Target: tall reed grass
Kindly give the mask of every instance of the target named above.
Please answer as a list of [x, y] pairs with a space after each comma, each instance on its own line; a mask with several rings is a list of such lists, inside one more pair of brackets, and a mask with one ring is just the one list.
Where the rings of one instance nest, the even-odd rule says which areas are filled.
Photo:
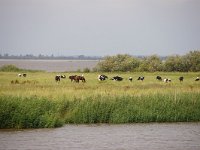
[[79, 98], [72, 98], [63, 97], [59, 99], [55, 100], [50, 99], [42, 97], [32, 96], [28, 97], [6, 96], [4, 95], [0, 96], [0, 128], [38, 128], [55, 127], [59, 127], [67, 123], [79, 124], [92, 123], [126, 123], [149, 122], [179, 122], [200, 121], [200, 93], [185, 93], [152, 94], [136, 96], [130, 95], [113, 96], [107, 95], [101, 95], [97, 94], [92, 96]]
[[56, 105], [59, 104], [52, 101], [50, 101], [44, 98], [32, 97], [27, 98], [25, 97], [19, 97], [1, 96], [0, 99], [0, 127], [3, 128], [36, 128], [53, 127], [57, 127], [63, 125], [62, 118], [59, 118], [59, 117]]

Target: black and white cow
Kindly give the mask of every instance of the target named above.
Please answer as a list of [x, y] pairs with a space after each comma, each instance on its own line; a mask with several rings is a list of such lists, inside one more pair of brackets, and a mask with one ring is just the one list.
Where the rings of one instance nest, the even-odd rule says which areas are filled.
[[179, 81], [182, 82], [183, 82], [184, 77], [180, 76], [182, 77], [179, 77]]
[[162, 81], [162, 77], [161, 76], [157, 76], [156, 79], [160, 81]]
[[105, 75], [98, 75], [98, 79], [99, 81], [103, 81], [107, 79], [108, 77]]
[[199, 81], [200, 79], [198, 76], [195, 80], [195, 81]]
[[22, 73], [18, 74], [18, 77], [23, 77], [21, 76], [25, 77], [28, 75], [25, 73], [20, 74]]
[[61, 75], [61, 79], [62, 77], [63, 79], [67, 77], [65, 75]]
[[128, 79], [131, 83], [133, 79], [134, 78], [130, 77]]
[[122, 81], [124, 79], [122, 77], [118, 76], [113, 76], [115, 77], [111, 78], [111, 80], [118, 81]]
[[67, 77], [64, 75], [56, 75], [55, 77], [55, 81], [58, 82], [62, 79], [60, 78], [64, 79]]
[[166, 77], [163, 81], [166, 83], [171, 82], [171, 79], [167, 78]]
[[61, 76], [62, 75], [56, 75], [55, 77], [55, 81], [58, 82], [60, 82]]
[[140, 78], [139, 76], [137, 80], [139, 80], [143, 81], [144, 79], [144, 77], [142, 75]]

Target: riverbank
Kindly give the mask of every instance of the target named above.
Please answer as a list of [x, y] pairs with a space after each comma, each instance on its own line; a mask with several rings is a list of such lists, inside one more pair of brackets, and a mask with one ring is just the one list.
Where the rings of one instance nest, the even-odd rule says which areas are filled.
[[[161, 72], [151, 73], [118, 73], [124, 80], [120, 82], [110, 80], [102, 81], [103, 82], [97, 80], [98, 73], [83, 73], [86, 79], [86, 83], [79, 83], [71, 82], [68, 78], [64, 79], [61, 79], [60, 83], [56, 83], [54, 78], [57, 73], [37, 72], [28, 72], [27, 77], [18, 77], [16, 72], [0, 72], [1, 79], [0, 82], [0, 128], [48, 128], [59, 127], [68, 124], [82, 124], [105, 123], [113, 124], [147, 122], [193, 122], [200, 121], [200, 82], [193, 81], [199, 73], [165, 73]], [[154, 78], [158, 75], [169, 78], [173, 81], [170, 83], [165, 83], [162, 81], [158, 81]], [[138, 81], [137, 77], [141, 75], [145, 76], [145, 81]], [[184, 76], [184, 81], [180, 83], [178, 79], [180, 76]], [[106, 73], [108, 75], [109, 79], [117, 73]], [[134, 78], [132, 82], [127, 79], [130, 75]], [[70, 73], [64, 74], [68, 77]]]

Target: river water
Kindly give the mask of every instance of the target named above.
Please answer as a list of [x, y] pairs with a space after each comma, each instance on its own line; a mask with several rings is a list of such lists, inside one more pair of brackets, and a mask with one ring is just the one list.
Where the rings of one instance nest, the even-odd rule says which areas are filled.
[[0, 150], [41, 150], [58, 150], [62, 149], [67, 150], [162, 150], [200, 150], [200, 123], [150, 123], [146, 124], [135, 124], [113, 125], [102, 124], [98, 125], [67, 125], [63, 127], [59, 128], [51, 129], [37, 129], [15, 130], [0, 130]]
[[82, 70], [85, 68], [93, 69], [97, 64], [98, 64], [99, 60], [30, 60], [22, 59], [24, 60], [16, 59], [0, 59], [0, 67], [4, 65], [8, 65], [11, 64], [17, 66], [18, 68], [36, 70], [42, 70], [50, 72], [58, 72], [73, 71], [77, 71], [78, 69]]

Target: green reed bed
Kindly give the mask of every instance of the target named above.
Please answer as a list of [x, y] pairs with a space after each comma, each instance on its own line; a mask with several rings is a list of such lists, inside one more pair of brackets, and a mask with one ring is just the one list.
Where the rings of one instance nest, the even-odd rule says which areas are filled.
[[50, 101], [46, 99], [42, 98], [34, 97], [25, 98], [19, 97], [1, 96], [0, 99], [0, 127], [3, 128], [38, 128], [51, 127], [55, 127], [63, 125], [62, 119], [58, 117], [60, 115], [56, 106], [60, 103], [55, 103], [54, 101]]
[[104, 97], [99, 96], [95, 97], [89, 97], [77, 104], [75, 108], [73, 108], [72, 112], [66, 121], [73, 123], [122, 123], [145, 122], [166, 122], [189, 121], [200, 121], [200, 94], [180, 94], [172, 96], [169, 94], [161, 95], [163, 94], [157, 94], [155, 95], [133, 96], [128, 96], [112, 97], [108, 97], [104, 96]]
[[0, 128], [35, 128], [54, 127], [58, 127], [68, 123], [78, 124], [93, 123], [125, 123], [148, 122], [179, 122], [200, 121], [200, 93], [197, 92], [193, 93], [192, 92], [188, 93], [184, 92], [182, 93], [178, 93], [174, 92], [174, 93], [157, 94], [153, 94], [137, 96], [129, 95], [114, 96], [103, 94], [105, 95], [96, 95], [85, 97], [75, 97], [71, 98], [63, 97], [59, 99], [55, 100], [47, 98], [34, 96], [26, 97], [8, 96], [4, 95], [0, 96]]

